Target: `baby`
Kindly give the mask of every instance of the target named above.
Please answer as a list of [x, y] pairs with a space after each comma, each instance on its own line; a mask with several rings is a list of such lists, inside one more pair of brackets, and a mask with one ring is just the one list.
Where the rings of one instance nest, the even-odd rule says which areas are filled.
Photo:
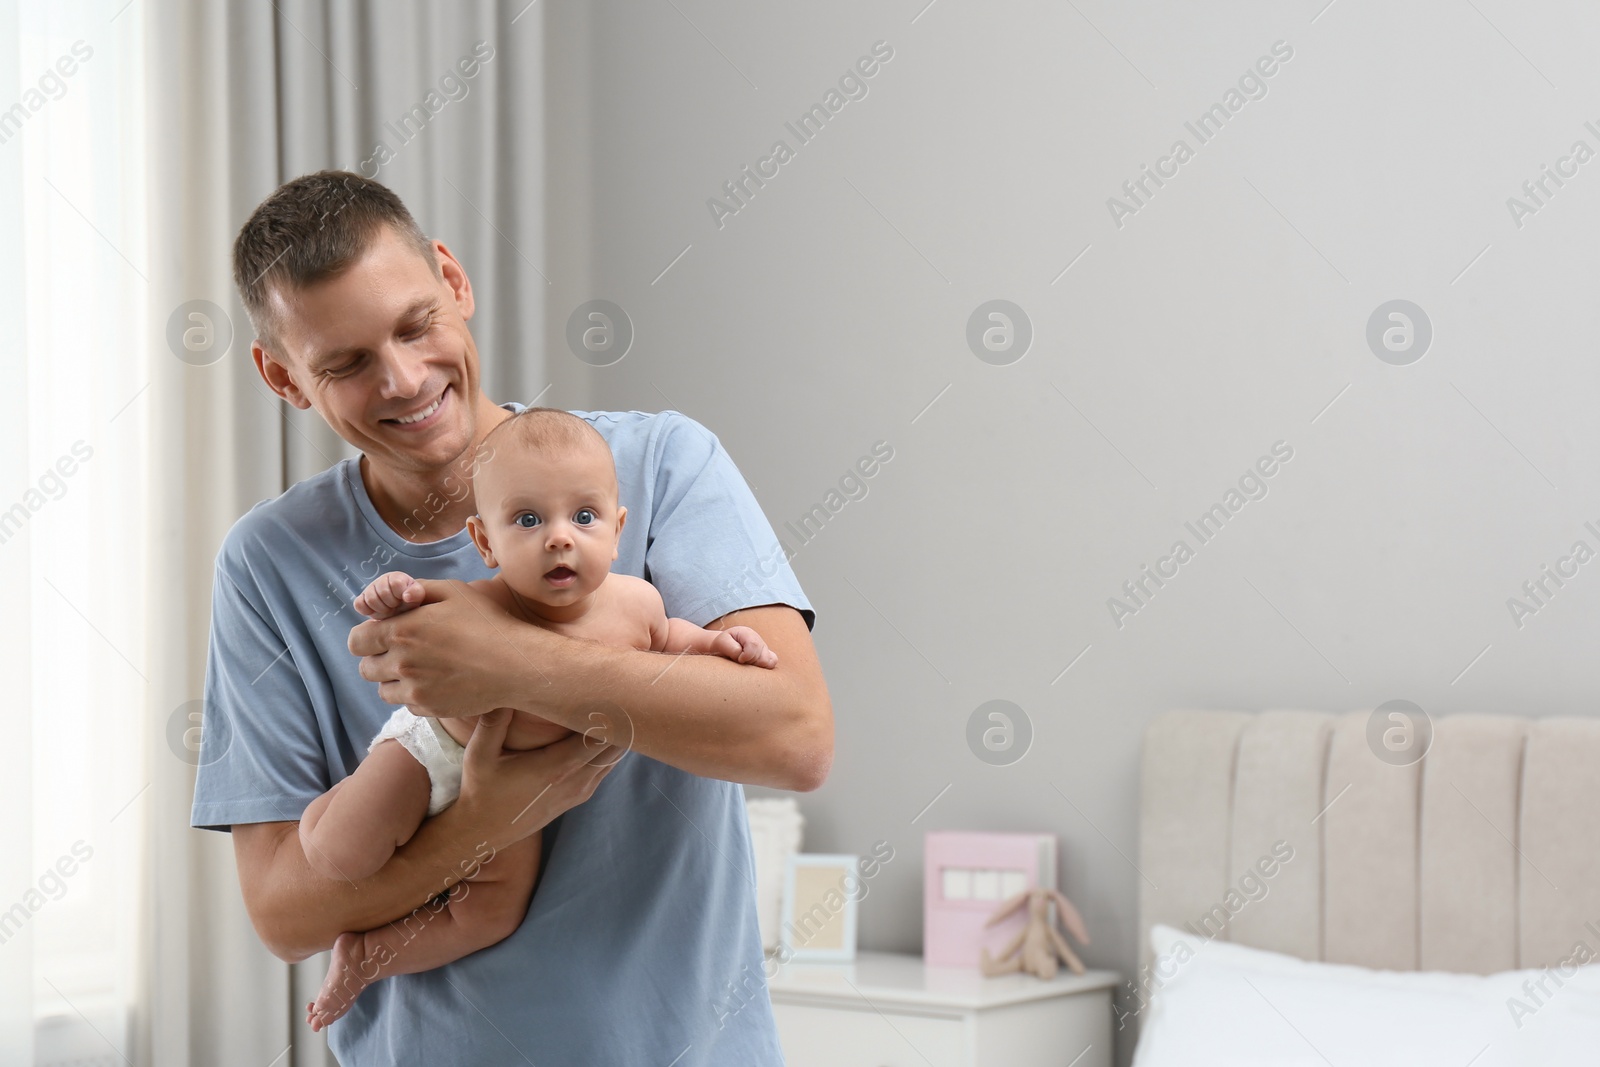
[[[619, 506], [614, 462], [604, 438], [585, 421], [559, 409], [529, 408], [505, 421], [487, 435], [474, 485], [478, 513], [467, 522], [472, 541], [496, 576], [470, 584], [518, 619], [572, 637], [654, 652], [715, 654], [770, 670], [778, 658], [749, 626], [714, 632], [666, 615], [661, 595], [648, 581], [610, 572], [628, 509]], [[355, 879], [375, 873], [417, 830], [422, 821], [453, 803], [460, 791], [464, 748], [475, 727], [471, 719], [420, 717], [401, 707], [384, 725], [357, 770], [310, 804], [298, 829], [309, 865], [328, 877]], [[446, 906], [416, 922], [339, 935], [329, 973], [306, 1019], [317, 1031], [343, 1016], [363, 989], [377, 978], [432, 969], [498, 942], [519, 928], [538, 878], [541, 834], [474, 862]], [[357, 611], [374, 618], [388, 618], [422, 603], [425, 587], [404, 573], [381, 574], [354, 600]], [[504, 742], [506, 750], [539, 749], [573, 732], [528, 712], [514, 711]]]

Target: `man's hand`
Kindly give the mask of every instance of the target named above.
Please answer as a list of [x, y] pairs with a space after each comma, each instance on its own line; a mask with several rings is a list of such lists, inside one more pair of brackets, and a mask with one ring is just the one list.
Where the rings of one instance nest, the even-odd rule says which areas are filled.
[[[497, 850], [533, 834], [561, 813], [589, 799], [600, 782], [626, 753], [619, 748], [594, 742], [585, 735], [574, 735], [541, 748], [524, 751], [504, 751], [503, 746], [514, 711], [503, 707], [477, 718], [463, 758], [463, 781], [457, 804], [463, 805], [469, 822], [478, 828], [480, 838]], [[530, 783], [543, 783], [537, 791], [530, 790]]]
[[420, 606], [389, 619], [364, 621], [352, 629], [347, 646], [353, 655], [361, 656], [360, 676], [379, 685], [378, 693], [386, 703], [408, 706], [416, 715], [477, 716], [499, 707], [515, 707], [525, 702], [527, 693], [546, 681], [542, 672], [525, 653], [529, 631], [537, 630], [513, 617], [493, 599], [457, 581], [420, 580], [426, 596]]

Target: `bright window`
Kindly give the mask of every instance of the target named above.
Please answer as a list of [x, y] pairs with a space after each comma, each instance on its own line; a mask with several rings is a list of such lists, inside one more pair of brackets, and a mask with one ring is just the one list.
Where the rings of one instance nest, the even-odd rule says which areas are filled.
[[8, 175], [8, 234], [3, 281], [21, 280], [5, 304], [7, 388], [17, 390], [4, 409], [6, 460], [0, 488], [0, 556], [13, 592], [25, 572], [25, 606], [5, 605], [3, 666], [16, 684], [5, 722], [32, 726], [29, 746], [13, 753], [5, 772], [29, 783], [0, 786], [0, 796], [27, 804], [8, 843], [26, 832], [26, 847], [6, 848], [0, 865], [0, 962], [10, 971], [5, 991], [31, 996], [35, 1064], [116, 1061], [129, 1052], [128, 1009], [133, 1000], [146, 795], [146, 720], [146, 443], [148, 384], [143, 178], [142, 5], [19, 4], [0, 41], [14, 53], [0, 69], [0, 166]]

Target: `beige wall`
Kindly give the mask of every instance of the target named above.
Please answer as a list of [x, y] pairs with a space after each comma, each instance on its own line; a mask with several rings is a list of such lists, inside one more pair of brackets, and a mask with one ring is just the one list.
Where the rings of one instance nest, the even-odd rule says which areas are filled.
[[[602, 3], [547, 14], [552, 364], [566, 357], [564, 318], [583, 301], [604, 297], [626, 308], [637, 334], [628, 356], [546, 402], [686, 411], [721, 435], [780, 533], [818, 503], [879, 440], [894, 453], [849, 503], [792, 560], [812, 601], [838, 723], [835, 769], [823, 790], [802, 798], [808, 851], [867, 851], [882, 838], [897, 850], [860, 911], [864, 947], [919, 950], [922, 832], [939, 828], [1046, 829], [1062, 836], [1064, 882], [1095, 935], [1088, 961], [1130, 972], [1135, 956], [1136, 750], [1149, 717], [1174, 706], [1351, 710], [1405, 697], [1431, 712], [1591, 713], [1600, 562], [1587, 564], [1519, 627], [1506, 602], [1600, 525], [1593, 314], [1600, 160], [1583, 166], [1518, 226], [1506, 201], [1580, 140], [1600, 151], [1582, 105], [1600, 80], [1589, 57], [1600, 21], [1569, 27], [1506, 4], [1373, 6], [1236, 3], [1217, 14], [1186, 4], [939, 3], [763, 5], [681, 0], [661, 5]], [[894, 57], [720, 229], [706, 202], [777, 139], [880, 39]], [[992, 298], [1020, 304], [1035, 331], [1027, 356], [1006, 367], [982, 362], [966, 344], [967, 318]], [[1008, 767], [982, 763], [967, 744], [968, 717], [994, 699], [1014, 701], [1032, 721], [1032, 750]], [[1369, 316], [1392, 298], [1421, 305], [1435, 333], [1425, 357], [1404, 367], [1379, 360], [1365, 338]], [[1280, 440], [1294, 453], [1208, 544], [1186, 530]], [[1186, 129], [1281, 40], [1294, 52], [1206, 144]], [[1106, 602], [1182, 538], [1195, 554], [1119, 629]], [[1119, 227], [1106, 201], [1183, 138], [1194, 154]]]

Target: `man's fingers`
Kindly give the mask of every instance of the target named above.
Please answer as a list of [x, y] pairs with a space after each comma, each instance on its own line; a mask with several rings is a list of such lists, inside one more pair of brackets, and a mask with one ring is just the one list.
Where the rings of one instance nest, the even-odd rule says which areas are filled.
[[466, 747], [465, 760], [474, 761], [499, 754], [508, 731], [512, 713], [511, 709], [501, 708], [477, 717], [474, 724], [474, 728]]
[[391, 627], [386, 621], [369, 619], [352, 628], [347, 642], [347, 646], [352, 655], [360, 657], [374, 656], [385, 652], [389, 649]]
[[588, 743], [582, 734], [575, 734], [544, 747], [514, 754], [519, 762], [536, 765], [545, 779], [553, 783], [565, 780], [587, 765], [597, 767], [603, 762], [613, 762], [620, 757], [620, 751], [613, 746], [602, 746], [597, 749], [592, 743]]
[[364, 656], [358, 663], [358, 671], [363, 678], [369, 682], [384, 683], [398, 682], [392, 663], [392, 657], [387, 653], [379, 655]]
[[630, 749], [615, 745], [605, 745], [593, 753], [587, 762], [590, 767], [608, 770], [617, 764]]
[[569, 766], [558, 777], [574, 800], [573, 804], [580, 803], [590, 798], [600, 783], [615, 767], [626, 753], [625, 749], [608, 745], [596, 750], [591, 749], [592, 754], [587, 762]]
[[[582, 733], [575, 733], [570, 736], [536, 751], [549, 754], [567, 772], [591, 761], [597, 750], [594, 744]], [[603, 751], [611, 746], [602, 746], [598, 751]]]
[[601, 781], [612, 771], [620, 760], [620, 755], [614, 760], [601, 765], [593, 766], [588, 776], [583, 795], [585, 799], [591, 797]]
[[[410, 595], [415, 596], [415, 600], [408, 600], [413, 603], [433, 603], [443, 601], [457, 594], [456, 586], [461, 586], [461, 592], [465, 595], [474, 595], [466, 592], [464, 583], [449, 579], [414, 579], [411, 589], [420, 591]], [[483, 599], [480, 595], [478, 599]]]

